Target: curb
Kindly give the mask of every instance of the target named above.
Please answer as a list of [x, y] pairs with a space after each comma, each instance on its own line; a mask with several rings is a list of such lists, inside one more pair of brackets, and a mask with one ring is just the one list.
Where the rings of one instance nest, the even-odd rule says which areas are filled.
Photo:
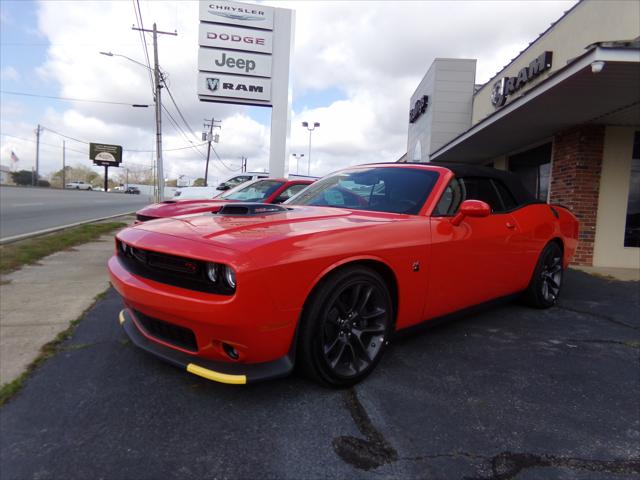
[[47, 234], [66, 229], [86, 224], [120, 217], [133, 214], [137, 211], [135, 211], [121, 213], [113, 215], [91, 219], [64, 225], [41, 230], [34, 232], [7, 237], [0, 239], [0, 245], [3, 245], [26, 239]]

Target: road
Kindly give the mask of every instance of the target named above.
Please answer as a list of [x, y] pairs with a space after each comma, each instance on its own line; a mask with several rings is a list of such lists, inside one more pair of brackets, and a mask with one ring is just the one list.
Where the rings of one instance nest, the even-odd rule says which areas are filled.
[[150, 199], [144, 195], [130, 195], [89, 191], [63, 190], [43, 188], [4, 187], [0, 188], [0, 239], [42, 230], [111, 215], [122, 214], [134, 211], [149, 203]]
[[36, 370], [20, 393], [0, 409], [0, 476], [4, 479], [254, 479], [389, 478], [446, 480], [637, 479], [640, 472], [640, 430], [638, 366], [639, 341], [638, 282], [613, 282], [569, 270], [559, 307], [540, 311], [514, 303], [500, 305], [396, 341], [369, 378], [350, 390], [325, 389], [297, 376], [243, 387], [216, 384], [176, 369], [133, 347], [116, 320], [123, 303], [113, 289], [89, 311], [59, 353]]

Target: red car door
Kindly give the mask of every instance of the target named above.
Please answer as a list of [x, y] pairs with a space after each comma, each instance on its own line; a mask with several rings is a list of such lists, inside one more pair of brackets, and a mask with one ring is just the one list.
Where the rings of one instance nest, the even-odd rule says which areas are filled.
[[[429, 269], [429, 281], [424, 318], [432, 318], [518, 291], [522, 289], [520, 261], [519, 228], [513, 216], [507, 212], [504, 202], [489, 178], [463, 178], [452, 180], [430, 218], [431, 238]], [[481, 218], [466, 217], [459, 226], [455, 226], [450, 222], [461, 202], [467, 199], [483, 200], [493, 209], [489, 216]]]

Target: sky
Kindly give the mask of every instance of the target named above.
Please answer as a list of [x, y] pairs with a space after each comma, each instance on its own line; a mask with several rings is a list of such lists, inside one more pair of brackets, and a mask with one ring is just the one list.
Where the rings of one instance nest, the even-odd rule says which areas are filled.
[[[292, 157], [289, 172], [320, 176], [351, 165], [382, 161], [395, 161], [406, 152], [409, 100], [434, 58], [476, 58], [476, 84], [485, 83], [573, 5], [576, 1], [473, 1], [276, 1], [254, 2], [295, 10], [291, 130], [291, 152], [305, 155], [298, 165]], [[145, 63], [141, 35], [130, 28], [136, 21], [134, 0], [104, 2], [0, 0], [0, 163], [10, 167], [12, 150], [19, 159], [14, 168], [31, 170], [35, 162], [35, 126], [41, 124], [40, 172], [43, 177], [62, 168], [62, 140], [66, 142], [66, 165], [90, 165], [87, 142], [119, 144], [124, 148], [123, 166], [138, 171], [151, 168], [155, 157], [155, 121], [151, 85], [147, 69], [121, 57], [100, 55], [100, 51], [111, 52]], [[241, 156], [247, 157], [249, 171], [268, 169], [270, 108], [200, 102], [197, 97], [198, 2], [138, 0], [145, 28], [156, 22], [160, 30], [179, 33], [159, 36], [159, 61], [176, 104], [186, 121], [186, 126], [164, 88], [163, 141], [165, 178], [173, 179], [182, 174], [192, 179], [204, 176], [206, 150], [201, 140], [204, 118], [221, 119], [220, 140], [215, 148], [221, 160], [212, 155], [209, 182], [219, 181], [240, 171]], [[312, 161], [308, 164], [309, 134], [300, 122], [321, 122], [312, 137]], [[27, 95], [89, 100], [94, 102], [61, 100]], [[132, 108], [130, 104], [149, 104], [150, 108]], [[151, 37], [145, 39], [152, 56]]]

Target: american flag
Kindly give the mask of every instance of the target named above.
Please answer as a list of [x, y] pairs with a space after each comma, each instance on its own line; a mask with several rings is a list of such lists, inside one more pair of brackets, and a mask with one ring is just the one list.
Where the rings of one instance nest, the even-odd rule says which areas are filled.
[[12, 151], [11, 150], [11, 155], [10, 157], [13, 162], [17, 163], [19, 160], [18, 156]]

